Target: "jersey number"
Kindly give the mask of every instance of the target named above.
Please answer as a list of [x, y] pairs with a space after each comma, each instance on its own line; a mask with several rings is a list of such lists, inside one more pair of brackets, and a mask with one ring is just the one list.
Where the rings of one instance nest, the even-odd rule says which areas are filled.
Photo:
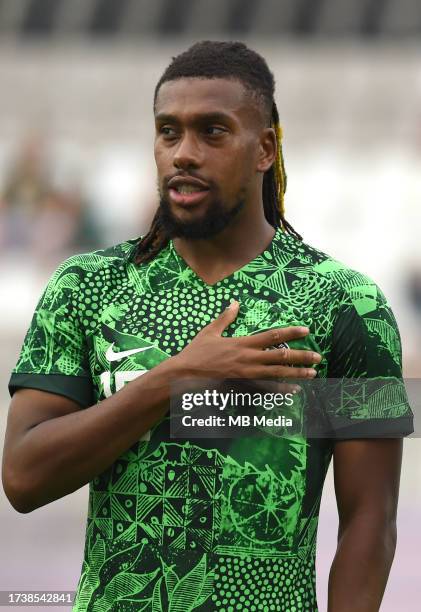
[[[126, 383], [130, 382], [140, 376], [146, 373], [149, 370], [142, 370], [138, 371], [117, 371], [114, 376], [115, 376], [115, 392], [116, 392], [123, 388]], [[104, 372], [100, 375], [100, 379], [103, 387], [104, 394], [106, 398], [110, 397], [113, 393], [111, 389], [111, 372]], [[150, 429], [140, 438], [140, 441], [150, 441]]]

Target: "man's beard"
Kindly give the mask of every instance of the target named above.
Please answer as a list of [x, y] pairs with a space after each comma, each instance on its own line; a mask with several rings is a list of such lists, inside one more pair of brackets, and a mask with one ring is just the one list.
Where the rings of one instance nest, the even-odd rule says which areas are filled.
[[232, 221], [244, 207], [245, 201], [241, 194], [238, 198], [236, 204], [230, 209], [226, 209], [222, 201], [218, 199], [214, 200], [203, 215], [199, 219], [190, 221], [180, 221], [172, 212], [168, 199], [162, 194], [160, 200], [160, 216], [161, 224], [166, 234], [169, 238], [180, 237], [191, 239], [204, 239], [212, 237], [220, 233], [223, 229], [229, 225]]

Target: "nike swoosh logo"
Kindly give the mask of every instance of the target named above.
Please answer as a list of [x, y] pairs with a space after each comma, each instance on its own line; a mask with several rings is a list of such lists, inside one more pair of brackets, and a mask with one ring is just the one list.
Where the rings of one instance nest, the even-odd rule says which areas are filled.
[[112, 343], [107, 350], [105, 357], [110, 362], [116, 361], [132, 355], [153, 348], [152, 346], [148, 347], [144, 347], [126, 350], [126, 351], [117, 352], [113, 351], [114, 343]]

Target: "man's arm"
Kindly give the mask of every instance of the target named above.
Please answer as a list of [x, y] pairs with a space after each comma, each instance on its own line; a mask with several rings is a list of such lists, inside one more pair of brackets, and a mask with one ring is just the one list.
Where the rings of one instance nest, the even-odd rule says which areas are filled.
[[336, 554], [330, 571], [328, 597], [328, 612], [377, 612], [380, 606], [395, 552], [396, 542], [396, 520], [402, 452], [402, 439], [359, 439], [339, 441], [335, 443], [334, 454], [334, 478], [339, 518], [338, 544]]
[[311, 367], [290, 367], [291, 363], [311, 365], [317, 361], [311, 351], [275, 349], [265, 352], [265, 347], [304, 336], [309, 331], [299, 327], [268, 330], [250, 337], [222, 338], [221, 333], [238, 315], [238, 302], [237, 307], [227, 309], [198, 333], [194, 339], [178, 354], [165, 360], [99, 403], [83, 410], [72, 400], [53, 393], [31, 389], [19, 389], [13, 396], [7, 424], [2, 471], [3, 485], [8, 498], [16, 510], [26, 513], [77, 490], [106, 469], [123, 453], [141, 438], [168, 411], [170, 396], [170, 382], [180, 377], [195, 378], [224, 377], [255, 378], [279, 377], [306, 378], [315, 375]]
[[12, 398], [6, 431], [2, 470], [3, 486], [8, 499], [17, 511], [27, 513], [77, 490], [107, 468], [157, 422], [162, 418], [168, 409], [170, 380], [176, 375], [175, 360], [166, 360], [110, 397], [91, 407], [83, 409], [73, 400], [56, 394], [29, 388], [18, 389]]

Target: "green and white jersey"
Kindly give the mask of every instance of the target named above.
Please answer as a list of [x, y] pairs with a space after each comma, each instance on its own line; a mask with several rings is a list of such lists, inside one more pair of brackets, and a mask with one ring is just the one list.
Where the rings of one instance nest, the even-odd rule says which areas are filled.
[[[178, 440], [169, 436], [168, 415], [90, 483], [84, 559], [73, 610], [94, 612], [119, 611], [281, 611], [317, 610], [315, 583], [315, 543], [322, 487], [333, 449], [333, 440], [280, 437]], [[223, 332], [223, 336], [242, 336], [289, 324], [309, 326], [311, 333], [300, 345], [320, 351], [324, 358], [317, 368], [319, 377], [401, 377], [401, 345], [396, 321], [381, 291], [370, 279], [278, 229], [268, 248], [245, 266], [213, 285], [206, 284], [176, 252], [172, 240], [152, 261], [138, 266], [132, 261], [138, 239], [133, 239], [113, 247], [67, 258], [51, 277], [37, 307], [9, 384], [10, 394], [20, 387], [36, 388], [67, 396], [80, 404], [81, 410], [105, 399], [164, 360], [178, 353], [235, 298], [241, 303], [237, 319]], [[393, 394], [384, 396], [380, 414], [388, 432], [404, 435], [413, 432], [409, 406], [396, 403]]]

